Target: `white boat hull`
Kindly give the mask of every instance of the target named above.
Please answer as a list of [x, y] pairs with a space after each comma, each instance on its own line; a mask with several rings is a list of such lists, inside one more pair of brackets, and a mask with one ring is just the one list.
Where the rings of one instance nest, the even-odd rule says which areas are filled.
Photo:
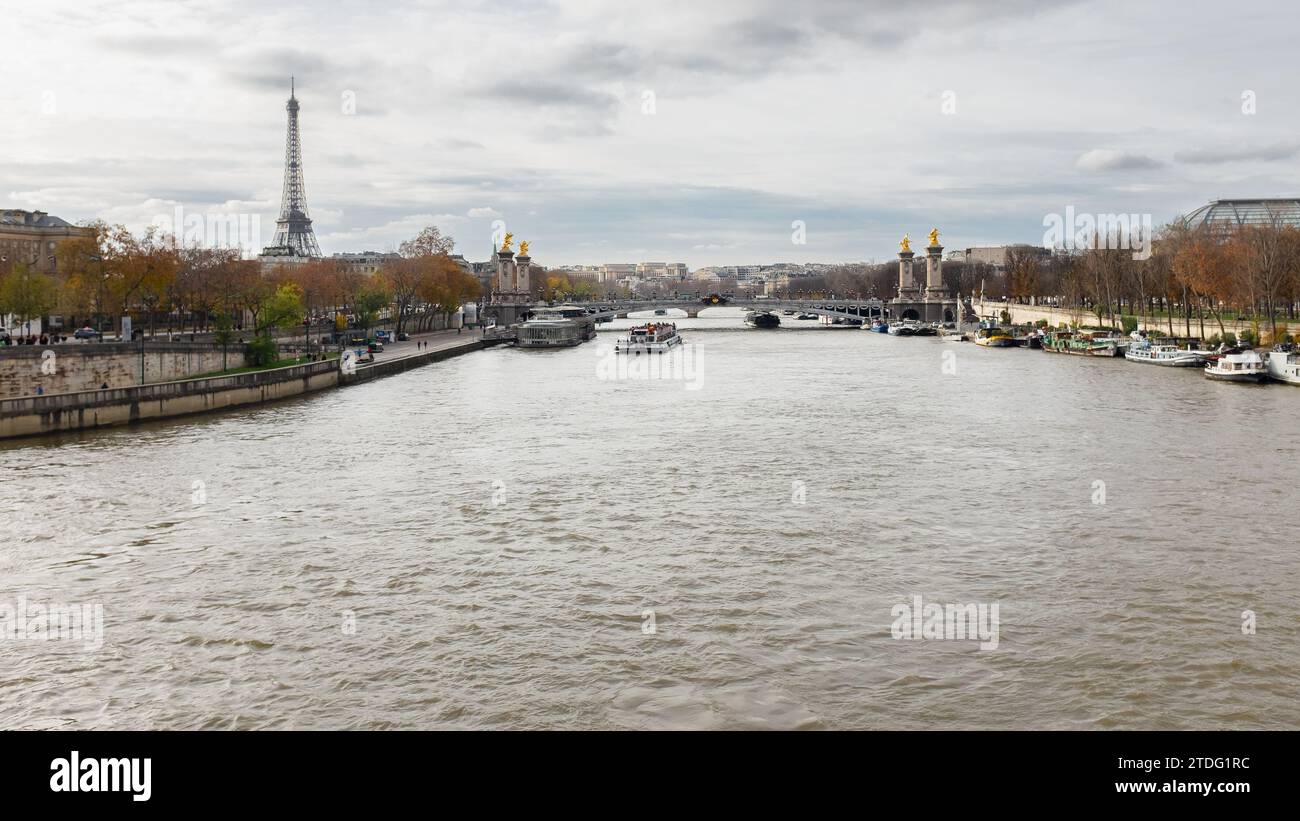
[[1261, 383], [1267, 381], [1268, 377], [1267, 372], [1262, 370], [1250, 371], [1221, 371], [1207, 366], [1204, 372], [1206, 377], [1215, 380], [1229, 382], [1248, 382]]
[[1144, 356], [1131, 351], [1124, 356], [1128, 361], [1146, 364], [1170, 367], [1192, 367], [1204, 365], [1204, 361], [1199, 355], [1191, 354], [1186, 356], [1166, 357], [1161, 358]]
[[1271, 380], [1287, 384], [1300, 385], [1300, 357], [1288, 357], [1285, 353], [1273, 352], [1268, 356], [1267, 365], [1268, 376]]
[[662, 354], [683, 343], [680, 336], [673, 336], [666, 340], [659, 342], [631, 343], [624, 341], [617, 344], [615, 350], [616, 354], [636, 355], [647, 354]]

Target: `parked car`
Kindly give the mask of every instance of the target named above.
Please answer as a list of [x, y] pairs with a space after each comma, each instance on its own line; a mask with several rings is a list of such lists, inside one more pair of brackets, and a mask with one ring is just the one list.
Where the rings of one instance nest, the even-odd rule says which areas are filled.
[[102, 338], [102, 333], [88, 326], [85, 326], [74, 332], [74, 339], [98, 339]]
[[406, 332], [402, 332], [397, 335], [398, 341], [405, 341], [409, 340], [409, 336]]
[[375, 332], [375, 339], [381, 343], [388, 343], [392, 341], [390, 333], [385, 330], [380, 330]]
[[382, 342], [377, 339], [369, 343], [368, 350], [371, 353], [383, 352], [384, 346]]

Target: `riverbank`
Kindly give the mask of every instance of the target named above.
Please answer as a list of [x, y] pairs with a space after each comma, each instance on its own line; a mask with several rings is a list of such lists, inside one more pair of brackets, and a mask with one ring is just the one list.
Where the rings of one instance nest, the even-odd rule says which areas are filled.
[[[1096, 314], [1086, 310], [1024, 305], [1000, 302], [987, 301], [975, 304], [975, 310], [981, 317], [998, 316], [1005, 310], [1010, 314], [1011, 321], [1016, 324], [1031, 324], [1044, 319], [1053, 327], [1077, 323], [1083, 326], [1122, 329], [1122, 321], [1118, 313], [1113, 319], [1105, 317], [1099, 319]], [[1220, 333], [1219, 323], [1211, 317], [1204, 317], [1204, 334], [1202, 334], [1202, 320], [1194, 317], [1190, 321], [1177, 316], [1172, 323], [1174, 335], [1202, 338], [1207, 338]], [[1170, 325], [1168, 317], [1149, 317], [1139, 320], [1139, 328], [1163, 334], [1169, 332]], [[1238, 336], [1256, 327], [1253, 322], [1231, 321], [1224, 320], [1224, 328]], [[1300, 332], [1300, 326], [1278, 321], [1278, 334]], [[1268, 324], [1262, 323], [1257, 328], [1266, 333], [1269, 329]]]
[[281, 400], [336, 387], [364, 382], [481, 349], [486, 343], [477, 335], [468, 336], [444, 331], [415, 338], [391, 353], [378, 354], [377, 361], [343, 374], [337, 359], [223, 376], [179, 380], [112, 389], [78, 391], [0, 400], [0, 440], [119, 425], [217, 411], [229, 408]]

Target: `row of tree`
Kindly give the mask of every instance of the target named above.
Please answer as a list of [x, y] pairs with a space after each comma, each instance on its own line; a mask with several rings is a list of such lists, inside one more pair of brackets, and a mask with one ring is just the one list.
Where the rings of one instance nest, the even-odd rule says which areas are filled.
[[53, 314], [63, 315], [66, 325], [87, 323], [103, 330], [120, 329], [119, 317], [132, 316], [135, 327], [153, 334], [161, 322], [169, 332], [250, 331], [257, 337], [268, 337], [274, 329], [310, 323], [347, 326], [347, 320], [366, 329], [382, 316], [392, 316], [397, 331], [427, 329], [436, 314], [449, 315], [480, 294], [478, 280], [449, 257], [455, 241], [431, 226], [400, 246], [400, 255], [371, 276], [332, 258], [280, 265], [268, 270], [259, 261], [243, 259], [236, 250], [186, 246], [152, 228], [137, 236], [124, 227], [95, 222], [86, 235], [67, 239], [55, 248], [56, 273], [50, 276], [21, 261], [0, 269], [0, 315], [12, 314], [18, 323]]

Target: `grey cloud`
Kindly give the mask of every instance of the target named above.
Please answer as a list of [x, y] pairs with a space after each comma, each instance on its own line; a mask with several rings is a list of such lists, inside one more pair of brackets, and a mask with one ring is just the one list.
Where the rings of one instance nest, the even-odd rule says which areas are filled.
[[1159, 167], [1160, 163], [1156, 160], [1145, 155], [1122, 151], [1107, 149], [1093, 149], [1080, 156], [1076, 162], [1078, 168], [1088, 171], [1109, 171], [1146, 169]]
[[1263, 146], [1227, 146], [1212, 148], [1193, 149], [1176, 153], [1173, 158], [1181, 163], [1196, 164], [1219, 164], [1246, 161], [1273, 161], [1294, 158], [1300, 151], [1300, 143], [1280, 143]]
[[154, 33], [142, 33], [127, 35], [119, 34], [102, 36], [95, 38], [95, 44], [107, 50], [133, 54], [145, 57], [150, 57], [184, 55], [191, 58], [200, 53], [216, 53], [220, 48], [220, 44], [215, 38], [203, 37], [195, 35], [185, 35]]
[[290, 76], [306, 78], [334, 77], [341, 73], [338, 68], [319, 55], [288, 48], [277, 48], [260, 50], [232, 57], [230, 61], [237, 66], [226, 73], [237, 85], [256, 90], [288, 90]]
[[591, 110], [597, 112], [608, 112], [618, 105], [618, 99], [613, 94], [588, 89], [577, 85], [541, 80], [506, 80], [493, 84], [486, 89], [486, 93], [511, 102], [539, 105], [554, 105]]

